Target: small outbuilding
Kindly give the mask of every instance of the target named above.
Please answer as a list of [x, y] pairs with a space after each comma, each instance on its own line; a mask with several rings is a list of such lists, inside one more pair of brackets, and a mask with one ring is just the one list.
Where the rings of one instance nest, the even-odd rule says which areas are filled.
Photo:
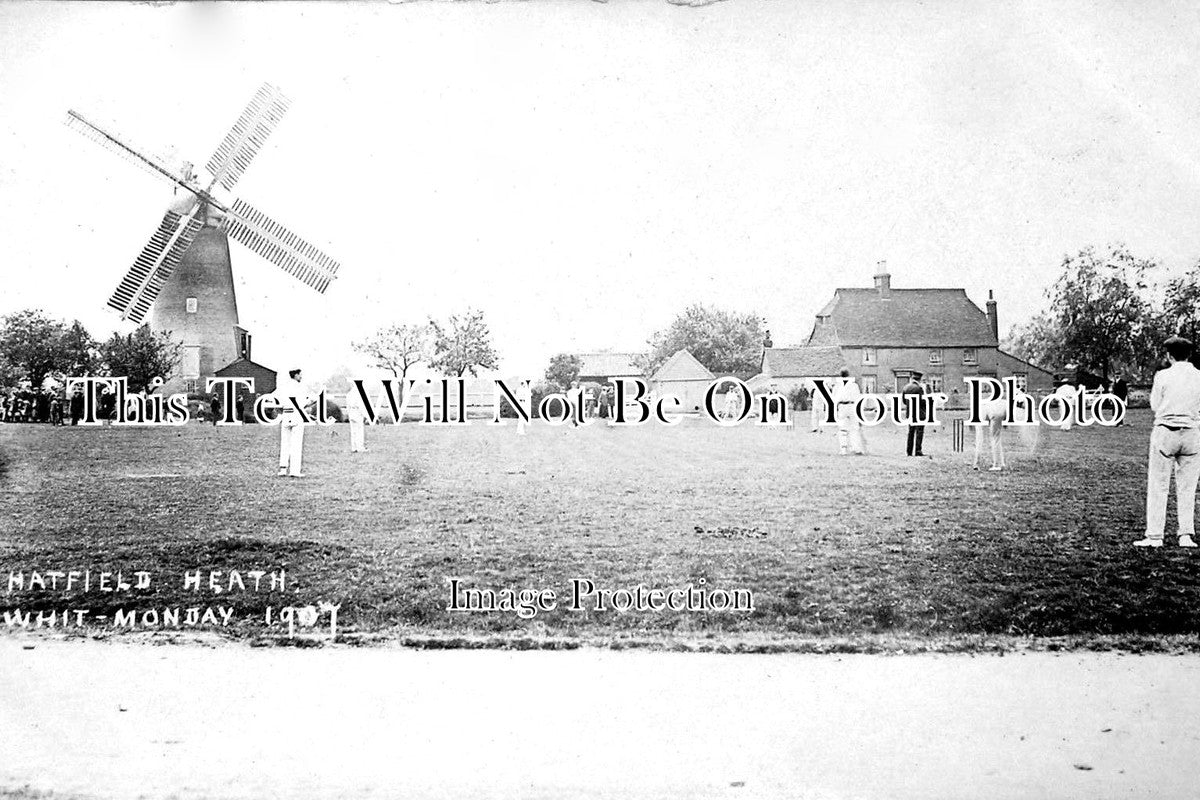
[[681, 349], [665, 361], [650, 378], [650, 388], [657, 398], [670, 393], [679, 399], [679, 409], [685, 412], [700, 412], [703, 408], [705, 394], [716, 377], [686, 349]]

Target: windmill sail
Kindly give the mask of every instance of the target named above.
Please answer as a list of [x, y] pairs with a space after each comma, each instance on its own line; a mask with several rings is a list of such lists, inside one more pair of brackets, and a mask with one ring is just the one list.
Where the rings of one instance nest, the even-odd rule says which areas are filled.
[[108, 305], [118, 311], [122, 317], [140, 325], [166, 281], [194, 240], [204, 221], [201, 204], [197, 202], [184, 215], [171, 210], [165, 214], [156, 232], [145, 246], [108, 301]]
[[232, 189], [284, 115], [291, 102], [275, 87], [265, 83], [257, 92], [205, 166], [214, 180], [227, 190]]
[[226, 212], [226, 228], [229, 235], [318, 292], [323, 293], [336, 275], [339, 263], [324, 253], [250, 205], [239, 199], [234, 201], [232, 208]]
[[125, 143], [113, 134], [106, 131], [73, 111], [69, 110], [66, 124], [71, 128], [123, 157], [144, 170], [156, 176], [165, 178], [169, 181], [194, 193], [195, 189], [187, 185], [180, 176], [153, 156], [138, 150]]

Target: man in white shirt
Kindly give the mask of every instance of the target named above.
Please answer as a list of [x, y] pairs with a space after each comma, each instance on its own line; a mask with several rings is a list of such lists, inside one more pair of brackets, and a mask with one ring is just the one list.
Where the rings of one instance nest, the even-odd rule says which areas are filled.
[[300, 369], [289, 370], [288, 378], [279, 382], [273, 395], [279, 403], [280, 413], [280, 443], [279, 476], [303, 477], [302, 467], [304, 420], [295, 405], [305, 408], [311, 405], [312, 399], [302, 384], [302, 374]]
[[1155, 417], [1150, 440], [1146, 513], [1146, 536], [1133, 544], [1140, 547], [1159, 547], [1163, 544], [1168, 490], [1173, 468], [1175, 475], [1179, 546], [1195, 548], [1194, 533], [1195, 494], [1200, 471], [1200, 371], [1189, 362], [1193, 346], [1189, 340], [1173, 336], [1164, 343], [1171, 365], [1155, 374], [1150, 400]]
[[356, 388], [352, 388], [346, 395], [346, 413], [349, 425], [350, 437], [350, 451], [353, 453], [365, 451], [365, 432], [366, 410], [360, 394]]
[[861, 396], [859, 388], [847, 369], [841, 369], [839, 382], [832, 393], [832, 399], [835, 404], [835, 414], [838, 430], [839, 453], [843, 455], [852, 452], [857, 455], [865, 455], [865, 444], [862, 434], [861, 424], [856, 413], [856, 406]]

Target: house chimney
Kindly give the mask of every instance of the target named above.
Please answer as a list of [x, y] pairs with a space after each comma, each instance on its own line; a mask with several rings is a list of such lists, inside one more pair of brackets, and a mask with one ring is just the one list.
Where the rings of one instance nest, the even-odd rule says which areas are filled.
[[987, 316], [992, 334], [995, 339], [999, 342], [998, 329], [998, 322], [997, 303], [994, 299], [992, 290], [989, 290], [989, 296], [986, 304]]
[[877, 263], [877, 271], [874, 277], [874, 281], [875, 287], [882, 299], [890, 299], [890, 275], [887, 270], [887, 264], [886, 260], [882, 260]]

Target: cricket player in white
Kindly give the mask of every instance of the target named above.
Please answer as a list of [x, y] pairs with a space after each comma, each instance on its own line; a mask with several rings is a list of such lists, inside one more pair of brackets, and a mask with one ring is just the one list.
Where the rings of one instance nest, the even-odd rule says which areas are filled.
[[847, 369], [842, 369], [838, 384], [831, 393], [835, 406], [840, 454], [845, 455], [848, 451], [860, 455], [865, 454], [865, 444], [862, 434], [861, 424], [856, 414], [856, 405], [861, 396], [859, 388]]
[[820, 422], [823, 416], [824, 408], [824, 402], [822, 397], [816, 386], [816, 384], [810, 381], [808, 387], [810, 410], [810, 427], [812, 432], [820, 433]]
[[[527, 380], [522, 380], [518, 382], [517, 399], [523, 408], [532, 414], [532, 390], [531, 381]], [[517, 435], [522, 436], [526, 435], [527, 424], [522, 416], [518, 414], [516, 425]]]
[[350, 433], [350, 451], [353, 453], [365, 451], [365, 427], [366, 411], [358, 389], [352, 389], [346, 395], [346, 410]]
[[302, 466], [304, 421], [295, 404], [307, 408], [313, 401], [301, 382], [302, 378], [301, 369], [289, 370], [289, 377], [279, 382], [273, 395], [279, 403], [280, 411], [280, 449], [279, 476], [303, 477]]
[[1200, 472], [1200, 373], [1188, 359], [1192, 352], [1193, 343], [1180, 337], [1171, 337], [1164, 343], [1170, 362], [1169, 366], [1155, 375], [1150, 400], [1155, 417], [1150, 439], [1147, 492], [1145, 537], [1133, 543], [1140, 547], [1159, 547], [1163, 545], [1168, 491], [1173, 468], [1175, 473], [1179, 547], [1196, 548], [1194, 538], [1195, 493]]

